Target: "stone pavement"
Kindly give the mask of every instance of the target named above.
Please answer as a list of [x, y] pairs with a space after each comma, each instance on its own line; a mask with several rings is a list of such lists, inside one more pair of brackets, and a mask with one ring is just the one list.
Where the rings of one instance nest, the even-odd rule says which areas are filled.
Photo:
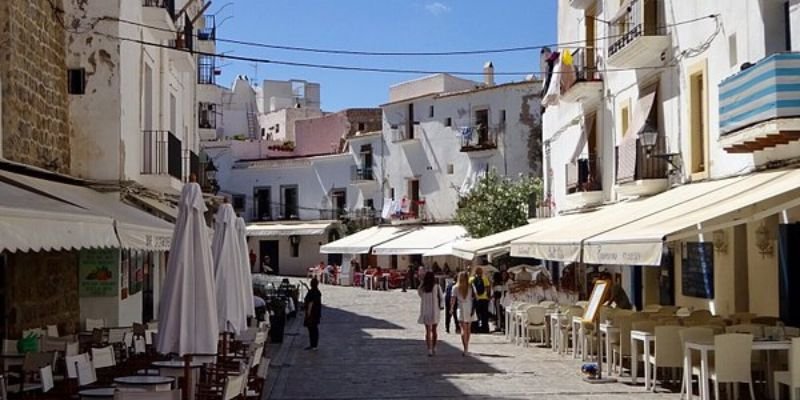
[[377, 292], [345, 287], [321, 286], [324, 307], [322, 320], [320, 349], [315, 352], [303, 351], [308, 342], [306, 331], [298, 320], [289, 325], [283, 346], [273, 349], [268, 388], [264, 399], [287, 400], [314, 399], [443, 399], [458, 398], [481, 399], [633, 399], [661, 398], [678, 399], [679, 395], [674, 393], [658, 394], [645, 392], [642, 386], [630, 386], [627, 382], [601, 385], [583, 383], [579, 370], [581, 362], [565, 356], [560, 356], [547, 349], [533, 347], [523, 348], [507, 343], [502, 335], [473, 335], [470, 356], [462, 357], [459, 337], [453, 333], [447, 334], [441, 329], [437, 355], [428, 358], [424, 342], [424, 327], [416, 323], [419, 305], [417, 292]]

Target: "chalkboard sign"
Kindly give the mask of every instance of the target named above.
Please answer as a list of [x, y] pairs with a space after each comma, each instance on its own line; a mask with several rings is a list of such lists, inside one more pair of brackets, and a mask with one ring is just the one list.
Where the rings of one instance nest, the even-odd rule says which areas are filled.
[[692, 242], [686, 244], [686, 250], [683, 256], [682, 267], [682, 291], [683, 295], [692, 297], [710, 299], [714, 299], [714, 254], [713, 243], [709, 242]]

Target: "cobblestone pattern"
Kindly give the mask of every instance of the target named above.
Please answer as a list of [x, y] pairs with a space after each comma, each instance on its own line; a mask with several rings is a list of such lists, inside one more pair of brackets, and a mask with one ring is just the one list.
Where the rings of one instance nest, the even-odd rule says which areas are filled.
[[[65, 60], [65, 31], [56, 17], [49, 0], [2, 0], [0, 4], [0, 76], [2, 80], [2, 92], [3, 156], [8, 159], [64, 173], [69, 173], [70, 157], [70, 128], [68, 116], [67, 74]], [[58, 5], [60, 1], [51, 3]]]
[[323, 311], [320, 350], [314, 353], [302, 350], [307, 344], [307, 336], [299, 323], [295, 327], [300, 335], [287, 337], [282, 354], [274, 353], [272, 371], [272, 391], [264, 398], [279, 400], [320, 399], [448, 399], [452, 398], [489, 399], [634, 399], [660, 398], [679, 399], [679, 394], [646, 393], [642, 386], [629, 386], [624, 378], [622, 383], [595, 385], [584, 383], [579, 370], [581, 361], [553, 353], [550, 349], [517, 347], [506, 342], [501, 335], [474, 335], [470, 355], [463, 358], [458, 335], [441, 332], [437, 356], [427, 357], [424, 341], [424, 328], [416, 323], [419, 304], [416, 292], [370, 292], [359, 289], [322, 286], [323, 302], [328, 307]]

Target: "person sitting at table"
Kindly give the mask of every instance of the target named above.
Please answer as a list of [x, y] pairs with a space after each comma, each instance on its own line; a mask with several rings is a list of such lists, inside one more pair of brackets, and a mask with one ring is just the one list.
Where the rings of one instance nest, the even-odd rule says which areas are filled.
[[444, 264], [443, 271], [443, 273], [447, 275], [449, 277], [453, 276], [453, 272], [452, 272], [450, 267], [446, 261]]
[[622, 287], [621, 282], [614, 282], [609, 279], [608, 281], [610, 285], [609, 293], [608, 298], [604, 305], [621, 309], [629, 310], [633, 308], [633, 307], [625, 291]]
[[438, 263], [435, 260], [432, 266], [432, 272], [434, 272], [434, 274], [441, 274], [442, 272], [442, 270]]

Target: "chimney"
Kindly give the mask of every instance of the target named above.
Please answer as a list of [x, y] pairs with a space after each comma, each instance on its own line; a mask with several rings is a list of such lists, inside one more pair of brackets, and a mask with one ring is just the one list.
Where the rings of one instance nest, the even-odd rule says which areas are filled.
[[494, 68], [493, 63], [490, 61], [485, 64], [483, 69], [484, 79], [484, 85], [488, 87], [493, 86], [495, 85], [494, 74]]

